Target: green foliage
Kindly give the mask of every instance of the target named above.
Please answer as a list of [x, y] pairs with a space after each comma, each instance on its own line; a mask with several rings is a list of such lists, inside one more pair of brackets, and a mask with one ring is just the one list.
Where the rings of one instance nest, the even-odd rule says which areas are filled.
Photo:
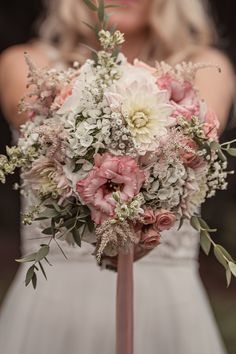
[[190, 220], [190, 222], [193, 228], [199, 232], [200, 232], [200, 243], [201, 247], [206, 254], [208, 255], [212, 247], [213, 247], [213, 251], [216, 258], [220, 264], [224, 267], [226, 272], [226, 276], [227, 286], [229, 286], [231, 281], [232, 276], [233, 274], [236, 278], [236, 263], [233, 259], [232, 257], [226, 249], [220, 245], [215, 243], [211, 237], [209, 233], [216, 232], [216, 229], [211, 229], [207, 224], [200, 216], [196, 215], [194, 215]]

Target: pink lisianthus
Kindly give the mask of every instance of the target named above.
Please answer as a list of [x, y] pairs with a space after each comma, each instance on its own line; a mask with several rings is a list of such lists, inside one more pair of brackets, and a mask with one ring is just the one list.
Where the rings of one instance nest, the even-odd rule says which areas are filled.
[[160, 244], [160, 234], [157, 230], [152, 227], [145, 227], [141, 234], [140, 243], [143, 247], [143, 248], [151, 250]]
[[176, 220], [176, 216], [171, 212], [167, 210], [163, 209], [156, 211], [155, 216], [156, 216], [156, 220], [155, 224], [156, 228], [160, 231], [169, 230], [174, 224]]
[[156, 220], [156, 217], [153, 210], [150, 208], [148, 208], [144, 210], [143, 219], [143, 223], [146, 225], [150, 224], [154, 224]]
[[92, 214], [92, 218], [96, 224], [101, 224], [109, 218], [115, 216], [115, 201], [112, 195], [116, 190], [120, 191], [121, 200], [124, 202], [130, 200], [139, 193], [141, 187], [145, 179], [145, 175], [143, 171], [140, 170], [135, 160], [127, 156], [114, 156], [108, 153], [102, 154], [104, 155], [97, 154], [94, 159], [95, 165], [86, 178], [77, 183], [76, 188], [82, 199], [89, 207]]
[[185, 117], [186, 119], [191, 120], [193, 115], [198, 115], [199, 111], [199, 100], [197, 96], [196, 92], [192, 84], [188, 81], [183, 81], [183, 83], [175, 79], [168, 74], [165, 74], [158, 78], [156, 82], [159, 88], [168, 92], [170, 101], [175, 108], [175, 110], [171, 116], [177, 117], [181, 115]]

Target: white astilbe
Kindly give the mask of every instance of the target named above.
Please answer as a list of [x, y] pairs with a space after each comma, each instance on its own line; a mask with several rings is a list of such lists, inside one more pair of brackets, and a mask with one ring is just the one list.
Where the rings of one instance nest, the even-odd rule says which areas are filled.
[[174, 66], [172, 66], [163, 61], [159, 62], [156, 62], [156, 74], [158, 77], [162, 75], [169, 74], [174, 78], [179, 81], [188, 81], [192, 83], [194, 82], [196, 74], [199, 70], [209, 68], [214, 68], [218, 70], [219, 72], [221, 71], [220, 67], [215, 64], [207, 63], [200, 63], [184, 62], [177, 64]]

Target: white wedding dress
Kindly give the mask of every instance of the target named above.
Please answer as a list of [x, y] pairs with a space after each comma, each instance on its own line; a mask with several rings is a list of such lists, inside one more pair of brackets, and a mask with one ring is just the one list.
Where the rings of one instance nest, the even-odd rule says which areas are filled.
[[[24, 282], [26, 271], [29, 265], [22, 265], [19, 270], [4, 302], [0, 314], [0, 354], [115, 354], [115, 323], [116, 273], [108, 270], [101, 270], [97, 265], [95, 259], [91, 254], [93, 250], [92, 246], [84, 243], [82, 248], [69, 246], [65, 242], [62, 247], [68, 257], [67, 261], [54, 244], [49, 259], [53, 266], [45, 265], [48, 282], [40, 274], [36, 291], [30, 286], [25, 289]], [[184, 224], [180, 231], [173, 230], [163, 233], [163, 243], [134, 265], [134, 354], [226, 354], [223, 346], [204, 290], [198, 272], [198, 260], [199, 236], [188, 224]], [[36, 239], [42, 236], [39, 229], [34, 225], [22, 228], [22, 251], [24, 255], [37, 249], [42, 240]], [[59, 55], [51, 48], [46, 48], [52, 62], [56, 63]]]
[[[62, 247], [70, 260], [66, 260], [57, 248], [53, 246], [52, 255], [48, 258], [54, 266], [46, 266], [48, 282], [40, 275], [36, 291], [31, 286], [25, 289], [24, 282], [26, 268], [23, 264], [19, 270], [2, 307], [0, 318], [0, 354], [115, 354], [115, 310], [116, 288], [116, 273], [106, 270], [101, 270], [96, 264], [90, 245], [84, 243], [82, 248], [68, 246], [65, 242]], [[185, 224], [180, 231], [172, 231], [163, 233], [163, 243], [144, 258], [136, 263], [134, 267], [135, 341], [133, 354], [224, 354], [225, 352], [201, 282], [198, 273], [198, 264], [197, 260], [199, 239], [198, 235], [189, 225]], [[23, 229], [23, 254], [34, 251], [41, 241], [35, 239], [41, 236], [40, 231], [34, 225]]]

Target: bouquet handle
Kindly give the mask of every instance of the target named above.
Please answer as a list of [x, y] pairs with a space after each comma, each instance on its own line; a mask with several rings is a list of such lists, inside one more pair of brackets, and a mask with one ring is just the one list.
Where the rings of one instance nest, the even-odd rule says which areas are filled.
[[118, 256], [118, 266], [117, 289], [116, 319], [116, 354], [133, 354], [133, 259], [134, 255], [133, 246], [127, 254], [120, 252]]

